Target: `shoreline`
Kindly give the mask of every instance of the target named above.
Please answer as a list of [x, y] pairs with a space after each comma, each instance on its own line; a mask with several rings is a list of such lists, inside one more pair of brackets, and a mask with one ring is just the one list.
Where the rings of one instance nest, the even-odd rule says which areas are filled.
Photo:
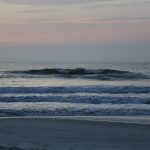
[[77, 116], [78, 117], [70, 116], [66, 116], [62, 117], [58, 116], [56, 117], [10, 117], [0, 118], [0, 150], [6, 150], [1, 147], [9, 149], [8, 147], [17, 147], [26, 150], [36, 149], [41, 150], [45, 149], [46, 150], [101, 150], [99, 149], [106, 150], [148, 150], [150, 146], [150, 141], [149, 143], [150, 135], [150, 116], [134, 116], [130, 117], [126, 116], [124, 117], [120, 116], [116, 117], [112, 116], [106, 117], [94, 117], [96, 116], [91, 117]]
[[102, 123], [103, 122], [114, 123], [131, 124], [150, 124], [150, 115], [146, 115], [148, 116], [25, 116], [21, 117], [23, 116], [15, 117], [0, 117], [0, 121], [3, 120], [16, 120], [20, 119], [25, 120], [23, 119], [27, 120], [25, 119], [34, 120], [38, 119], [45, 120], [66, 121], [76, 121], [87, 122], [85, 121], [90, 122], [98, 122]]

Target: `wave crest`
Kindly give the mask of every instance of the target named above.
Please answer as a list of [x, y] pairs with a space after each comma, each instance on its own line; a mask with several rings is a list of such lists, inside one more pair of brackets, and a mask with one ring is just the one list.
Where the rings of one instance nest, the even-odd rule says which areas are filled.
[[56, 68], [52, 68], [50, 69], [46, 68], [44, 69], [36, 69], [30, 70], [16, 71], [10, 72], [12, 73], [19, 73], [29, 75], [51, 75], [61, 77], [67, 77], [65, 78], [72, 77], [78, 77], [83, 78], [96, 79], [107, 80], [124, 79], [149, 79], [149, 76], [141, 73], [137, 73], [128, 71], [117, 70], [111, 69], [88, 69], [82, 68], [70, 69]]

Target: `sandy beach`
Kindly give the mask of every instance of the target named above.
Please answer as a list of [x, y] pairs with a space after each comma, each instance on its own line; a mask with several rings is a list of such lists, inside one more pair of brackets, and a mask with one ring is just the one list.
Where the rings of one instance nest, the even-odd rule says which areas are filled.
[[0, 118], [0, 150], [11, 150], [18, 149], [29, 150], [33, 149], [44, 150], [42, 149], [49, 150], [149, 150], [150, 144], [149, 140], [150, 138], [150, 117], [27, 117], [25, 118]]

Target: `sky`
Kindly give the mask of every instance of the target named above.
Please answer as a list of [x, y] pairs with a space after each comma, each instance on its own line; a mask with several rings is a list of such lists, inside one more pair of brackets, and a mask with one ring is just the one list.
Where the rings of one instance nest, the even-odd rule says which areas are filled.
[[0, 0], [0, 62], [38, 62], [42, 61], [59, 62], [66, 62], [70, 61], [77, 62], [77, 61], [84, 62], [98, 62], [125, 61], [146, 62], [150, 61], [150, 0]]

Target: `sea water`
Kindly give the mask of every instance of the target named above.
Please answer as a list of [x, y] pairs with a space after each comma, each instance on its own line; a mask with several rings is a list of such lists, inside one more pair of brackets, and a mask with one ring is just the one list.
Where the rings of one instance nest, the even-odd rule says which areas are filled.
[[93, 116], [130, 115], [150, 115], [150, 63], [80, 63], [50, 63], [0, 63], [0, 116], [70, 116]]

